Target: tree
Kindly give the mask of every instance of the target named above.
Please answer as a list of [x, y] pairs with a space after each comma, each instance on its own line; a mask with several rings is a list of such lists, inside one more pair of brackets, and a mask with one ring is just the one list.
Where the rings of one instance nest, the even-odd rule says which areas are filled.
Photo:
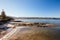
[[1, 13], [2, 19], [3, 19], [7, 18], [6, 17], [4, 10], [3, 9]]

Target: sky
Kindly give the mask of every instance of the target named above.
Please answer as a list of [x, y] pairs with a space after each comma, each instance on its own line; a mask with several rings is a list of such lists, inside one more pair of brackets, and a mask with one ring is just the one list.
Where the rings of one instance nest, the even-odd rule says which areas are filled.
[[60, 17], [60, 0], [0, 0], [0, 12], [1, 12], [3, 8], [4, 10], [6, 14], [6, 15], [10, 16], [21, 17]]

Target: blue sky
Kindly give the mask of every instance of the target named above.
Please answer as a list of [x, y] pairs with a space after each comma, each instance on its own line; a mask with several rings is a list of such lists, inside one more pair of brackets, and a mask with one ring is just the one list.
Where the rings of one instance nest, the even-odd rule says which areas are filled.
[[0, 11], [1, 13], [2, 9], [4, 9], [6, 13], [6, 15], [20, 17], [60, 17], [60, 0], [0, 0]]

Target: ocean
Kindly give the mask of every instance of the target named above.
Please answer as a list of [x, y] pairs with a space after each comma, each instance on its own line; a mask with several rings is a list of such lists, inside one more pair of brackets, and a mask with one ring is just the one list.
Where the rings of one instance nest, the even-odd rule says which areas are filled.
[[29, 22], [38, 22], [45, 23], [49, 23], [60, 24], [60, 20], [56, 20], [50, 19], [14, 19], [17, 21]]

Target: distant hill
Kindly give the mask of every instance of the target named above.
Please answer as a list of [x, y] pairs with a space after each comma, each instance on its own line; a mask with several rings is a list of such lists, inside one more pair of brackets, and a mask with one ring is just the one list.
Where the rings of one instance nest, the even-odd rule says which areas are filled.
[[44, 17], [14, 17], [12, 18], [19, 19], [53, 19], [58, 20], [59, 19], [60, 21], [60, 18], [56, 18]]

